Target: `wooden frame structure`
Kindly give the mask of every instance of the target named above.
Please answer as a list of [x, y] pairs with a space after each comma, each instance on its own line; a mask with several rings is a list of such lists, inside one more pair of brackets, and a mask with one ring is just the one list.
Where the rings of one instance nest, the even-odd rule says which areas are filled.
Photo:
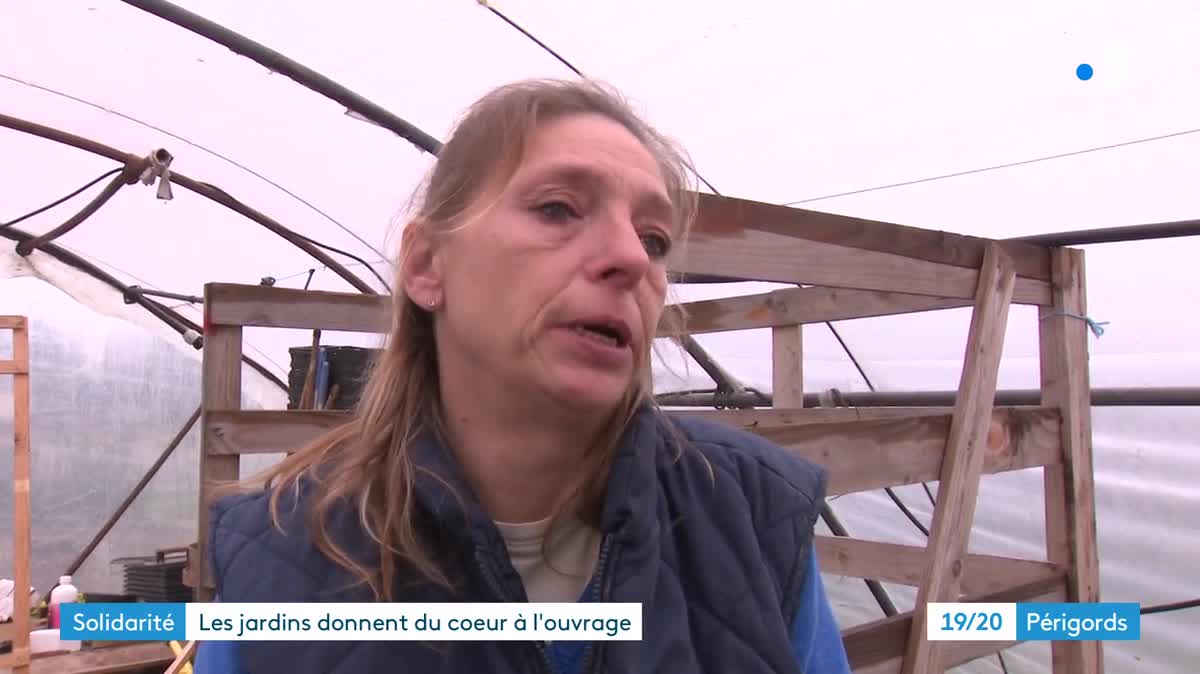
[[[721, 420], [764, 436], [829, 469], [829, 495], [940, 480], [930, 540], [926, 548], [839, 537], [818, 537], [817, 554], [826, 572], [918, 587], [916, 610], [843, 631], [854, 672], [916, 674], [940, 671], [1013, 645], [1005, 642], [931, 642], [925, 639], [927, 601], [1099, 601], [1099, 580], [1096, 547], [1083, 254], [1080, 250], [977, 238], [703, 194], [698, 222], [673, 270], [814, 286], [689, 303], [668, 310], [686, 312], [689, 334], [761, 328], [772, 328], [775, 409], [681, 411]], [[387, 297], [228, 284], [208, 284], [205, 291], [199, 539], [189, 574], [202, 601], [211, 597], [207, 555], [207, 507], [214, 487], [238, 479], [240, 455], [289, 452], [346, 420], [345, 412], [241, 410], [242, 331], [247, 326], [378, 332], [386, 325]], [[802, 326], [809, 323], [957, 308], [974, 308], [956, 403], [953, 408], [802, 408]], [[966, 550], [982, 475], [1031, 468], [1044, 471], [1046, 555], [1035, 560], [971, 554]], [[1032, 407], [994, 408], [997, 375], [1009, 308], [1014, 303], [1039, 306], [1042, 405]], [[1057, 674], [1100, 674], [1103, 670], [1100, 642], [1055, 642], [1052, 669]]]
[[10, 640], [13, 648], [8, 654], [0, 655], [0, 669], [11, 668], [12, 674], [28, 674], [30, 663], [31, 598], [29, 589], [31, 585], [30, 425], [31, 393], [29, 377], [30, 370], [28, 320], [23, 316], [0, 316], [0, 329], [12, 331], [12, 359], [0, 359], [0, 375], [11, 375], [13, 379], [14, 434], [13, 465], [13, 576], [14, 584], [12, 621], [0, 627], [0, 639]]

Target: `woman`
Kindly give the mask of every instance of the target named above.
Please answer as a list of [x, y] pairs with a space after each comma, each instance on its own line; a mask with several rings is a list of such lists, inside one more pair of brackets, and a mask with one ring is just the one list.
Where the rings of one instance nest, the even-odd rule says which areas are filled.
[[533, 81], [502, 87], [479, 100], [460, 121], [428, 178], [417, 213], [404, 229], [389, 336], [352, 422], [287, 458], [267, 474], [268, 487], [218, 501], [211, 514], [211, 547], [218, 597], [231, 602], [613, 601], [643, 603], [643, 641], [584, 644], [509, 642], [268, 642], [206, 643], [198, 665], [201, 672], [539, 672], [553, 674], [596, 672], [849, 672], [841, 640], [823, 592], [812, 546], [813, 525], [824, 494], [825, 474], [760, 438], [724, 425], [668, 416], [651, 402], [650, 354], [667, 293], [666, 259], [685, 238], [695, 206], [684, 158], [613, 93], [590, 83]]

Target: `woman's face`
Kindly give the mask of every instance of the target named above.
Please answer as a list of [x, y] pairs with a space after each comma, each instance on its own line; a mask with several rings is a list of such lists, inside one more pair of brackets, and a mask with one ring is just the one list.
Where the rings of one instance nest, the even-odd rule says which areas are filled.
[[674, 239], [672, 208], [658, 164], [652, 154], [622, 125], [598, 115], [573, 115], [544, 124], [531, 138], [522, 162], [490, 211], [445, 239], [434, 257], [443, 303], [436, 322], [440, 360], [455, 358], [462, 367], [449, 368], [471, 376], [463, 385], [488, 387], [500, 395], [532, 395], [588, 411], [611, 409], [626, 392], [658, 324], [667, 288], [665, 257]]

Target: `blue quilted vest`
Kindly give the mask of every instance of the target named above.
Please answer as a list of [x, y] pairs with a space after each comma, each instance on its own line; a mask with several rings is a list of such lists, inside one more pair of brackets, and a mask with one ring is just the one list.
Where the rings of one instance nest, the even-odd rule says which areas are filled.
[[[720, 424], [687, 417], [673, 418], [646, 406], [632, 419], [615, 456], [602, 511], [603, 548], [589, 600], [643, 603], [643, 640], [589, 644], [583, 672], [658, 673], [799, 673], [789, 636], [812, 547], [812, 530], [825, 489], [825, 473], [757, 436]], [[264, 492], [225, 498], [212, 507], [210, 546], [218, 595], [227, 602], [367, 602], [370, 592], [312, 546], [306, 531], [302, 488], [294, 502], [280, 502], [284, 534], [271, 526]], [[519, 575], [513, 570], [498, 530], [470, 494], [447, 450], [434, 439], [426, 437], [415, 447], [415, 460], [443, 477], [464, 497], [460, 501], [437, 479], [419, 479], [417, 485], [420, 528], [457, 585], [455, 591], [399, 577], [397, 602], [527, 601]], [[243, 642], [238, 645], [245, 673], [325, 674], [404, 673], [553, 674], [544, 644], [536, 642]], [[328, 527], [355, 556], [370, 561], [375, 553], [350, 506], [334, 514]], [[681, 451], [669, 424], [675, 423], [689, 445]]]

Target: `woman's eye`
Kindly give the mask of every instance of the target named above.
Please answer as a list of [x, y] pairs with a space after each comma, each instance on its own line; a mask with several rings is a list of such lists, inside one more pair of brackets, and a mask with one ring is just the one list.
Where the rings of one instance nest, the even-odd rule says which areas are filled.
[[538, 213], [548, 220], [555, 222], [563, 222], [570, 218], [577, 217], [575, 210], [563, 201], [553, 201], [539, 205], [536, 209]]
[[647, 233], [640, 236], [646, 250], [651, 258], [661, 258], [666, 256], [671, 248], [671, 243], [670, 239], [663, 235], [658, 233]]

